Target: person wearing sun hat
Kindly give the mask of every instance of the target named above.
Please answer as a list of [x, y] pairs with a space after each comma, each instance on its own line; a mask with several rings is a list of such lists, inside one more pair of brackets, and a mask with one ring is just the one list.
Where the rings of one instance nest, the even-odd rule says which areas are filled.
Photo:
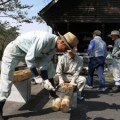
[[76, 47], [79, 42], [78, 38], [73, 34], [70, 32], [68, 32], [62, 36], [58, 31], [59, 36], [61, 37], [64, 42], [72, 52], [75, 52], [74, 47]]
[[113, 41], [114, 41], [114, 46], [112, 52], [112, 59], [113, 57], [112, 61], [113, 71], [113, 76], [115, 84], [116, 85], [112, 88], [113, 92], [117, 93], [115, 92], [120, 92], [120, 34], [118, 30], [115, 30], [111, 31], [111, 32], [110, 36]]
[[84, 88], [86, 82], [86, 78], [84, 76], [80, 75], [81, 70], [82, 72], [83, 66], [83, 57], [77, 55], [77, 49], [75, 46], [74, 49], [70, 50], [66, 50], [68, 51], [60, 57], [58, 61], [58, 63], [56, 69], [56, 73], [54, 77], [55, 80], [57, 85], [62, 86], [65, 82], [66, 84], [66, 82], [71, 84], [72, 85], [77, 87], [78, 91], [77, 94], [78, 92], [78, 99], [81, 99], [79, 100], [83, 99], [83, 95], [82, 97], [81, 94]]
[[[0, 120], [4, 120], [3, 115], [3, 107], [8, 96], [10, 95], [13, 78], [15, 76], [13, 76], [16, 65], [21, 61], [25, 61], [27, 66], [31, 71], [36, 82], [37, 83], [42, 84], [44, 88], [48, 90], [53, 96], [54, 97], [58, 97], [53, 93], [55, 89], [53, 84], [53, 77], [55, 69], [54, 71], [54, 65], [52, 65], [52, 59], [55, 54], [56, 54], [56, 51], [61, 52], [65, 52], [69, 49], [73, 50], [74, 46], [78, 44], [78, 40], [76, 36], [70, 32], [68, 32], [62, 36], [63, 35], [58, 36], [47, 32], [41, 31], [30, 31], [32, 32], [25, 33], [20, 35], [14, 40], [9, 43], [6, 47], [3, 54], [1, 66], [1, 70], [0, 89]], [[41, 73], [42, 74], [39, 74], [36, 68], [39, 68]], [[50, 67], [50, 63], [51, 65], [52, 67]], [[50, 68], [52, 69], [47, 69]]]

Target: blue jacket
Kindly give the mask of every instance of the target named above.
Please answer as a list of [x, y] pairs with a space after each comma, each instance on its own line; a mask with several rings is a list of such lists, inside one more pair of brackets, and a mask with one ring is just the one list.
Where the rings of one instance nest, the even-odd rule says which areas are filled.
[[93, 40], [91, 40], [89, 45], [88, 48], [88, 53], [90, 57], [95, 57], [104, 56], [106, 59], [107, 53], [107, 49], [106, 44], [102, 39], [101, 37], [97, 36], [95, 36]]

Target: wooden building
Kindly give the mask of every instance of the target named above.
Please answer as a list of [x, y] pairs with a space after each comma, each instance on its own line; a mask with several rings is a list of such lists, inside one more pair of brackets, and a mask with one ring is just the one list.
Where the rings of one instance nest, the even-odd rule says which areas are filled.
[[86, 52], [88, 45], [89, 42], [92, 38], [92, 34], [95, 29], [101, 30], [103, 39], [106, 41], [107, 45], [113, 44], [113, 42], [108, 36], [109, 33], [110, 35], [111, 30], [116, 30], [120, 29], [120, 1], [118, 0], [52, 0], [48, 5], [39, 12], [39, 14], [46, 22], [49, 25], [53, 28], [53, 33], [57, 33], [58, 31], [62, 34], [67, 33], [65, 32], [70, 31], [74, 33], [79, 39], [79, 43], [78, 48], [79, 52]]

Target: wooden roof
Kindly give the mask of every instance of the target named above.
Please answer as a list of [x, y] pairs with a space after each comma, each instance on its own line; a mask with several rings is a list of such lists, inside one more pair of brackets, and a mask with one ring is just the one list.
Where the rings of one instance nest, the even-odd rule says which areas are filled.
[[50, 24], [53, 23], [67, 22], [72, 23], [72, 22], [87, 23], [120, 23], [120, 1], [118, 0], [54, 0], [43, 9], [39, 12], [39, 14], [46, 22]]

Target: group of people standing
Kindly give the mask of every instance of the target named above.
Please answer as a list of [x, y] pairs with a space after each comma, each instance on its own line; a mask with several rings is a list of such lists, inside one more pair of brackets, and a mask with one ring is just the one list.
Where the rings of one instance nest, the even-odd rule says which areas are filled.
[[[3, 115], [3, 108], [4, 104], [10, 93], [13, 79], [13, 75], [16, 65], [21, 61], [25, 61], [27, 65], [27, 66], [31, 71], [35, 80], [36, 83], [40, 83], [45, 88], [49, 91], [50, 95], [55, 99], [58, 97], [55, 92], [55, 84], [53, 83], [57, 83], [60, 86], [66, 82], [68, 82], [73, 85], [77, 87], [78, 91], [78, 98], [81, 99], [81, 93], [86, 85], [87, 87], [92, 88], [93, 86], [93, 74], [96, 68], [99, 78], [99, 90], [101, 91], [105, 91], [106, 89], [105, 84], [105, 80], [103, 72], [104, 72], [104, 66], [107, 53], [106, 43], [102, 40], [101, 36], [101, 32], [99, 30], [95, 30], [93, 33], [93, 40], [91, 40], [89, 45], [88, 48], [88, 54], [90, 58], [89, 64], [88, 67], [88, 75], [87, 79], [83, 76], [80, 75], [80, 71], [82, 70], [83, 66], [83, 59], [82, 57], [77, 55], [77, 46], [79, 42], [78, 38], [72, 33], [68, 32], [63, 35], [59, 33], [56, 35], [41, 31], [34, 31], [20, 35], [13, 41], [8, 44], [4, 51], [4, 53], [2, 59], [1, 69], [0, 90], [0, 120], [4, 120]], [[113, 31], [112, 30], [111, 35], [112, 40], [115, 40], [115, 43], [114, 48], [112, 53], [113, 57], [113, 74], [115, 82], [115, 87], [114, 91], [119, 91], [120, 89], [120, 66], [119, 62], [120, 56], [120, 49], [119, 51], [120, 46], [119, 31]], [[56, 53], [56, 51], [60, 52], [64, 52], [66, 53], [62, 56], [60, 58], [57, 65], [56, 70], [52, 62], [52, 58]], [[39, 68], [40, 72], [41, 73], [38, 72], [36, 68]]]
[[[99, 79], [99, 91], [104, 92], [108, 89], [106, 88], [105, 83], [105, 78], [103, 72], [104, 74], [105, 59], [106, 61], [107, 53], [107, 49], [105, 41], [102, 40], [101, 35], [101, 31], [97, 30], [96, 29], [93, 33], [93, 40], [91, 40], [89, 45], [88, 48], [88, 54], [90, 58], [89, 57], [88, 74], [87, 83], [86, 87], [89, 88], [93, 88], [93, 74], [96, 69]], [[112, 88], [112, 92], [120, 92], [120, 39], [120, 35], [119, 31], [115, 30], [113, 30], [109, 36], [113, 41], [114, 39], [114, 47], [112, 53], [112, 63], [113, 77], [115, 82], [115, 86]]]

